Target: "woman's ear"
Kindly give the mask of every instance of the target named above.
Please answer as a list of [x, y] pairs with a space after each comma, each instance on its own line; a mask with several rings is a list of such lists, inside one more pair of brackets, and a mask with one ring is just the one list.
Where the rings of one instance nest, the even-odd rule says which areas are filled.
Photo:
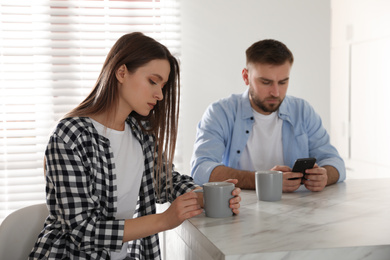
[[116, 73], [116, 77], [119, 83], [123, 83], [124, 81], [125, 76], [127, 72], [127, 68], [126, 65], [122, 64], [124, 65], [122, 65], [117, 69]]
[[246, 85], [249, 85], [248, 72], [247, 68], [244, 68], [242, 71], [242, 77]]

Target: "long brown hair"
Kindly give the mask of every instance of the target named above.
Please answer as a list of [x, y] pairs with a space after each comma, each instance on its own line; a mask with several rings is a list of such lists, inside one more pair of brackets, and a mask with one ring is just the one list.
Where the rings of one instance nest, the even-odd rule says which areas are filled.
[[[157, 104], [148, 116], [141, 116], [134, 111], [130, 114], [136, 119], [143, 130], [154, 135], [156, 142], [156, 153], [154, 171], [158, 178], [165, 168], [169, 177], [165, 180], [170, 180], [176, 142], [179, 111], [180, 79], [179, 65], [176, 59], [165, 46], [153, 39], [139, 32], [135, 32], [124, 35], [118, 39], [108, 54], [96, 83], [90, 94], [75, 108], [64, 117], [87, 116], [104, 112], [115, 113], [115, 109], [119, 99], [118, 92], [118, 82], [115, 74], [121, 65], [126, 65], [127, 69], [130, 73], [134, 73], [138, 68], [155, 59], [163, 59], [168, 61], [170, 65], [170, 74], [167, 82], [162, 90], [164, 97], [162, 101], [157, 102]], [[148, 121], [149, 126], [147, 129], [142, 127], [140, 121]], [[156, 187], [160, 187], [159, 181]]]

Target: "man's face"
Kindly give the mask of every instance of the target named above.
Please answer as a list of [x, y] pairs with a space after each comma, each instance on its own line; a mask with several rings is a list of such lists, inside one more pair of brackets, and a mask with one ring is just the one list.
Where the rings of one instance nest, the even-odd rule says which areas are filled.
[[242, 75], [245, 83], [249, 86], [249, 97], [251, 105], [255, 111], [265, 115], [271, 114], [272, 112], [277, 111], [282, 102], [285, 98], [288, 86], [290, 70], [292, 65], [288, 61], [281, 65], [275, 65], [255, 63], [248, 63], [247, 68], [243, 69]]

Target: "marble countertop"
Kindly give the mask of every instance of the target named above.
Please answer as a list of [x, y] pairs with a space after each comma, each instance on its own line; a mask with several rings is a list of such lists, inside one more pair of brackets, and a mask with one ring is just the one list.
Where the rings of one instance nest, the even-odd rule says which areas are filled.
[[177, 233], [192, 250], [198, 251], [198, 255], [206, 254], [215, 259], [326, 259], [390, 259], [390, 179], [362, 179], [360, 180], [350, 180], [327, 187], [321, 192], [299, 191], [292, 193], [284, 193], [281, 200], [276, 202], [268, 202], [258, 201], [255, 192], [246, 190], [241, 193], [242, 200], [240, 214], [232, 217], [216, 219], [205, 217], [204, 213], [185, 222], [176, 229]]

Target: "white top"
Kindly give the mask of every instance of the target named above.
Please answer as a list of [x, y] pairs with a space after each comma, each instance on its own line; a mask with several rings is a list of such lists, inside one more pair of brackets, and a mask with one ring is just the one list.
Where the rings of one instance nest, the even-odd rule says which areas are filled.
[[[131, 132], [130, 127], [126, 122], [124, 131], [119, 131], [108, 128], [94, 120], [92, 120], [94, 126], [100, 135], [104, 136], [110, 140], [110, 144], [114, 155], [114, 159], [115, 167], [114, 172], [116, 175], [117, 197], [117, 210], [116, 219], [132, 219], [136, 206], [142, 177], [144, 170], [144, 160], [141, 145]], [[124, 243], [121, 252], [111, 252], [111, 259], [125, 259], [127, 252], [127, 243]]]
[[246, 146], [240, 158], [239, 165], [239, 169], [251, 171], [260, 170], [268, 170], [277, 165], [284, 165], [282, 139], [282, 127], [283, 121], [277, 116], [277, 112], [274, 112], [269, 115], [264, 115], [253, 110], [254, 118], [254, 124]]

